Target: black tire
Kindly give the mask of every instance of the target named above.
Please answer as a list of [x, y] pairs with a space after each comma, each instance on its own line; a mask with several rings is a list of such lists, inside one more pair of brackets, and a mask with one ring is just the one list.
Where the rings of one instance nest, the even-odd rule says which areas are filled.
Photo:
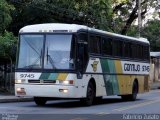
[[121, 95], [122, 100], [124, 101], [128, 101], [128, 96], [130, 95]]
[[34, 97], [34, 99], [35, 103], [39, 106], [44, 106], [46, 104], [47, 100], [46, 98], [40, 97]]
[[134, 81], [132, 90], [132, 94], [130, 95], [130, 99], [131, 101], [135, 101], [137, 98], [138, 90], [138, 86], [137, 82]]
[[87, 91], [86, 98], [81, 98], [80, 101], [86, 106], [91, 106], [93, 103], [95, 96], [95, 87], [92, 82], [89, 82], [87, 89]]
[[134, 81], [132, 89], [132, 94], [128, 95], [122, 95], [121, 98], [126, 101], [135, 101], [137, 98], [138, 90], [138, 86], [137, 82]]
[[95, 97], [94, 102], [95, 104], [100, 103], [102, 102], [103, 98], [102, 96], [98, 97]]

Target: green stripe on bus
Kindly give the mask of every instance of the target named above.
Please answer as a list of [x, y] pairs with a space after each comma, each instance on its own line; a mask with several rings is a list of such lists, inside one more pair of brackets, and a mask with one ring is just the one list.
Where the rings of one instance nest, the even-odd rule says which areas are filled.
[[118, 82], [117, 75], [112, 75], [112, 85], [114, 89], [113, 88], [113, 93], [114, 95], [119, 94], [119, 86]]
[[[116, 75], [104, 75], [104, 81], [106, 88], [107, 95], [110, 95], [119, 94], [119, 87], [118, 80]], [[115, 66], [116, 68], [114, 61], [115, 60], [109, 60], [101, 59], [101, 63], [103, 74], [104, 72], [107, 73], [116, 73], [116, 69]]]
[[[102, 77], [104, 77], [104, 81], [107, 95], [113, 95], [113, 88], [112, 83], [112, 79], [110, 79], [111, 75], [107, 75], [107, 74]], [[105, 59], [101, 59], [101, 65], [103, 73], [110, 73], [109, 61], [108, 63], [109, 60]]]
[[50, 73], [42, 73], [39, 79], [42, 80], [48, 80], [48, 79], [50, 75]]
[[111, 78], [110, 80], [111, 75], [104, 75], [104, 81], [107, 95], [113, 95], [113, 88]]
[[101, 65], [103, 73], [105, 72], [106, 73], [110, 73], [109, 69], [108, 62], [106, 59], [101, 59]]
[[115, 73], [116, 72], [114, 62], [114, 60], [108, 60], [108, 64], [110, 73]]
[[58, 76], [58, 74], [56, 73], [51, 73], [48, 79], [51, 80], [56, 80]]

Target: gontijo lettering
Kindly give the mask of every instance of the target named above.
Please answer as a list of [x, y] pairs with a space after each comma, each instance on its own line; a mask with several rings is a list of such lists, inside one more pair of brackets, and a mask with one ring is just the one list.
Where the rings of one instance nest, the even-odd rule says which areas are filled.
[[140, 69], [140, 65], [138, 63], [137, 65], [133, 64], [129, 64], [125, 63], [124, 66], [124, 70], [127, 71], [138, 71], [139, 73]]
[[132, 62], [125, 61], [121, 61], [121, 64], [123, 69], [123, 73], [128, 74], [148, 74], [150, 70], [150, 65], [147, 63]]

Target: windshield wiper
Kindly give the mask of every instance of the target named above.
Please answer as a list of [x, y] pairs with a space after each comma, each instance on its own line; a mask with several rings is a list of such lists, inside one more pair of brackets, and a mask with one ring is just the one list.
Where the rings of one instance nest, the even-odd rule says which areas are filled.
[[24, 68], [28, 68], [31, 69], [36, 66], [36, 67], [40, 65], [36, 64], [31, 64], [33, 65], [24, 66]]
[[[42, 64], [41, 57], [42, 59], [42, 51], [41, 49], [41, 53], [33, 63], [29, 65], [23, 67], [25, 68], [29, 68], [31, 71], [33, 67], [35, 67], [39, 68], [37, 67], [41, 68]], [[40, 59], [40, 64], [35, 64], [39, 61]]]
[[48, 46], [47, 49], [47, 63], [48, 65], [48, 61], [49, 61], [54, 69], [56, 69], [55, 64], [54, 66], [54, 62], [52, 58], [48, 53]]

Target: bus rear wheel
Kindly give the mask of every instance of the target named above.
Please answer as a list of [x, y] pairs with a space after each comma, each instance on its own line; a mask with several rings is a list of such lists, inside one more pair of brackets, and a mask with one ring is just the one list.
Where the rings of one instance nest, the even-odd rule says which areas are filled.
[[136, 81], [134, 81], [132, 90], [132, 94], [130, 96], [130, 100], [135, 101], [137, 97], [138, 91], [138, 85]]
[[93, 101], [95, 97], [95, 87], [92, 82], [89, 82], [87, 89], [87, 91], [86, 98], [81, 98], [80, 101], [86, 106], [91, 106], [93, 103]]
[[34, 97], [34, 99], [35, 103], [39, 106], [44, 106], [46, 104], [47, 100], [46, 98], [40, 97]]
[[123, 95], [121, 96], [123, 100], [135, 101], [137, 97], [138, 91], [138, 85], [136, 81], [134, 81], [132, 89], [132, 94], [128, 95]]

